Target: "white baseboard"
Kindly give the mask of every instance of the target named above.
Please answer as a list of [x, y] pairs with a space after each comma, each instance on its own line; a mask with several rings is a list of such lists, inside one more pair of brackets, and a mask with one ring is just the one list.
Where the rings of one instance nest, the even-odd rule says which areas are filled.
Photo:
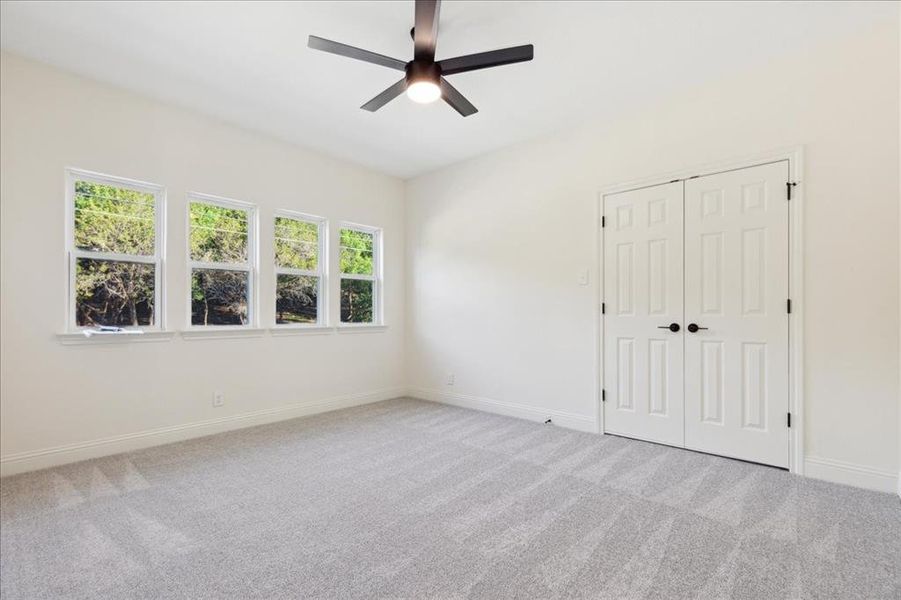
[[408, 396], [419, 399], [468, 408], [539, 422], [543, 422], [550, 418], [555, 425], [586, 432], [597, 433], [598, 425], [595, 419], [591, 417], [563, 411], [537, 408], [515, 403], [507, 402], [481, 397], [424, 388], [411, 388], [406, 391]]
[[866, 466], [836, 460], [817, 457], [807, 456], [805, 460], [805, 476], [837, 483], [890, 493], [901, 493], [899, 482], [900, 475]]
[[[481, 397], [424, 388], [409, 388], [406, 393], [410, 397], [541, 422], [550, 417], [555, 424], [572, 429], [594, 433], [598, 432], [598, 423], [592, 417], [554, 410], [540, 409], [528, 406]], [[861, 465], [823, 458], [807, 456], [804, 460], [804, 476], [878, 491], [901, 494], [901, 475]]]
[[303, 402], [197, 422], [143, 431], [32, 451], [16, 453], [0, 457], [0, 476], [6, 476], [129, 451], [200, 437], [232, 430], [352, 407], [403, 396], [406, 390], [402, 387], [340, 396], [309, 402]]
[[[539, 422], [551, 418], [555, 425], [580, 431], [597, 433], [599, 424], [591, 417], [563, 411], [543, 409], [481, 397], [424, 388], [391, 388], [372, 392], [340, 396], [309, 402], [304, 402], [181, 425], [143, 431], [32, 451], [11, 454], [0, 457], [0, 476], [6, 476], [185, 440], [228, 431], [346, 408], [406, 396]], [[896, 474], [866, 466], [807, 455], [804, 461], [804, 475], [818, 479], [901, 495], [901, 473]]]

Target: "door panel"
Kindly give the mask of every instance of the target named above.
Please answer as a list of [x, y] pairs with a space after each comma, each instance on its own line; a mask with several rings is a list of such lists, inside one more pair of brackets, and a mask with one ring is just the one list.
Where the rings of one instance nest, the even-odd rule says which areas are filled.
[[[604, 345], [605, 431], [679, 446], [683, 445], [683, 341], [682, 337], [683, 293], [682, 239], [683, 235], [683, 184], [679, 182], [606, 196], [604, 202], [604, 214], [608, 224], [604, 231], [605, 279], [604, 283], [606, 307]], [[672, 323], [680, 324], [679, 333], [660, 328]]]
[[788, 204], [787, 199], [788, 161], [690, 179], [685, 184], [685, 323], [707, 328], [685, 333], [685, 447], [783, 467], [788, 467], [789, 439], [786, 417], [788, 410], [788, 317], [786, 309], [788, 294]]

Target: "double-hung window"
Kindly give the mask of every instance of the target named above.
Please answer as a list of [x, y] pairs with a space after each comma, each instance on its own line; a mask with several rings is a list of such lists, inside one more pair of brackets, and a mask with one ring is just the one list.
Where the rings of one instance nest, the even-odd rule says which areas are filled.
[[163, 329], [162, 303], [164, 238], [163, 234], [165, 193], [162, 187], [126, 179], [69, 169], [67, 173], [67, 231], [69, 262], [68, 325], [70, 330], [102, 327]]
[[340, 229], [340, 316], [342, 324], [381, 324], [381, 229], [352, 224], [343, 224]]
[[190, 194], [188, 205], [189, 233], [190, 321], [191, 327], [222, 326], [253, 326], [256, 322], [255, 292], [256, 284], [256, 208], [251, 204], [200, 194]]
[[276, 285], [275, 304], [277, 325], [322, 326], [327, 325], [326, 276], [327, 271], [326, 250], [327, 224], [322, 218], [279, 210], [274, 219], [274, 244]]

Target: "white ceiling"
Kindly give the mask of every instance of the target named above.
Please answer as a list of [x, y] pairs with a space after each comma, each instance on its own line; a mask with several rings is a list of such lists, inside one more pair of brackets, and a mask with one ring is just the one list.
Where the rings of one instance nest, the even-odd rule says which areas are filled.
[[387, 2], [2, 2], [0, 32], [4, 49], [183, 106], [397, 176], [408, 177], [587, 120], [613, 119], [633, 106], [736, 71], [740, 71], [897, 16], [899, 7], [893, 2], [660, 3], [656, 2], [444, 2], [441, 13], [438, 59], [526, 43], [535, 44], [535, 61], [448, 77], [481, 110], [464, 120], [446, 104], [416, 105], [402, 95], [374, 114], [357, 107], [399, 79], [399, 72], [306, 48], [307, 35], [314, 34], [406, 60], [412, 56], [413, 1]]

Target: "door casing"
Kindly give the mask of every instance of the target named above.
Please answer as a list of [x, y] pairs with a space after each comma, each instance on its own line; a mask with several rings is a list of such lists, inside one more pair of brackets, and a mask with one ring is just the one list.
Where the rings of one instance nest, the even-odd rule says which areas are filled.
[[596, 289], [596, 326], [595, 361], [596, 417], [598, 434], [605, 433], [602, 398], [604, 381], [604, 350], [605, 323], [601, 308], [605, 297], [604, 282], [604, 230], [602, 226], [605, 196], [661, 184], [788, 160], [789, 179], [793, 184], [789, 206], [789, 297], [791, 301], [791, 313], [789, 317], [789, 385], [788, 396], [791, 425], [789, 432], [789, 472], [803, 475], [804, 471], [803, 338], [804, 301], [803, 296], [803, 223], [805, 188], [803, 184], [803, 146], [794, 146], [751, 155], [741, 158], [722, 161], [625, 182], [605, 187], [599, 192], [596, 207], [597, 232], [595, 248], [597, 282]]

